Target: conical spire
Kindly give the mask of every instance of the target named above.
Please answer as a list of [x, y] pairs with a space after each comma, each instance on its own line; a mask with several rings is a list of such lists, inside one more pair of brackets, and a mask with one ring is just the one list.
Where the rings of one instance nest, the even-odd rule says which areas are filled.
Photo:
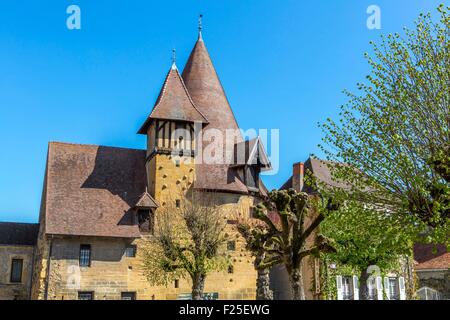
[[187, 63], [182, 73], [182, 77], [190, 95], [199, 111], [209, 120], [209, 127], [221, 129], [238, 129], [238, 126], [222, 86], [212, 62], [202, 37], [200, 36], [195, 45], [191, 53]]
[[154, 107], [151, 113], [138, 133], [145, 134], [152, 119], [160, 119], [208, 123], [208, 121], [202, 113], [197, 109], [186, 88], [182, 78], [176, 66], [175, 61], [173, 63], [168, 73], [156, 102]]
[[[226, 129], [238, 130], [238, 126], [220, 81], [211, 60], [203, 40], [200, 34], [183, 71], [182, 76], [190, 95], [199, 111], [208, 119], [208, 124], [204, 130], [217, 129], [221, 131], [224, 139], [227, 137]], [[223, 146], [223, 162], [220, 164], [209, 164], [205, 162], [196, 165], [196, 178], [194, 183], [194, 187], [199, 189], [228, 191], [233, 192], [244, 193], [249, 192], [247, 188], [239, 179], [236, 172], [227, 161], [226, 156], [234, 153], [234, 142], [241, 142], [243, 140], [239, 130], [237, 132], [236, 141], [224, 141]], [[206, 150], [210, 142], [203, 141], [203, 150]]]

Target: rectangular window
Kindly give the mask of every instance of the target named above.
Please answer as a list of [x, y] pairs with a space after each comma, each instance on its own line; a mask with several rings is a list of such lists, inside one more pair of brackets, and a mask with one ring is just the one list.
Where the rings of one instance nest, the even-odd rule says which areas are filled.
[[180, 167], [180, 160], [177, 160], [175, 161], [176, 167]]
[[389, 296], [390, 300], [398, 300], [399, 298], [399, 294], [398, 279], [395, 277], [389, 277], [388, 283], [389, 287], [388, 289], [389, 291]]
[[176, 208], [180, 208], [181, 204], [181, 202], [178, 198], [176, 201]]
[[353, 300], [353, 294], [351, 277], [342, 277], [342, 286], [343, 300]]
[[23, 280], [22, 279], [23, 259], [12, 259], [11, 266], [10, 282], [13, 283], [19, 283]]
[[125, 252], [125, 256], [128, 257], [136, 257], [137, 247], [136, 245], [130, 245], [126, 247]]
[[79, 263], [80, 267], [89, 267], [91, 263], [91, 247], [90, 245], [82, 244], [80, 246]]
[[78, 300], [93, 300], [94, 294], [93, 292], [78, 292]]
[[234, 241], [228, 241], [227, 244], [227, 250], [230, 251], [235, 251], [236, 249], [236, 242]]
[[179, 288], [179, 281], [177, 278], [174, 282], [174, 286], [175, 288]]
[[376, 300], [377, 296], [376, 285], [376, 279], [377, 278], [373, 277], [368, 281], [368, 288], [367, 286], [368, 292], [368, 300]]
[[121, 295], [121, 300], [136, 300], [136, 292], [122, 292]]

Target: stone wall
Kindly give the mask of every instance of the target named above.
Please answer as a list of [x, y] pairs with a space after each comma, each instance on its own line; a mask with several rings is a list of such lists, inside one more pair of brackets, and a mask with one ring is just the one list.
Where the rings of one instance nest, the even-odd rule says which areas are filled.
[[[48, 287], [48, 300], [77, 299], [79, 291], [90, 291], [94, 292], [95, 299], [100, 300], [121, 299], [121, 292], [135, 292], [137, 299], [149, 300], [156, 299], [176, 299], [181, 294], [189, 294], [191, 290], [191, 285], [189, 280], [180, 279], [178, 288], [173, 284], [167, 287], [150, 285], [143, 275], [142, 264], [140, 249], [144, 244], [144, 238], [129, 242], [124, 239], [104, 239], [79, 237], [81, 238], [62, 238], [53, 240], [51, 261], [49, 271], [50, 275]], [[210, 274], [206, 279], [205, 292], [219, 293], [219, 299], [254, 299], [256, 287], [256, 274], [253, 269], [252, 258], [243, 248], [244, 244], [242, 239], [236, 239], [236, 251], [230, 252], [234, 267], [233, 273], [229, 274], [227, 271]], [[79, 267], [79, 250], [81, 244], [91, 244], [91, 267]], [[125, 247], [130, 244], [137, 245], [137, 257], [125, 257]]]
[[[12, 299], [22, 300], [29, 299], [30, 295], [33, 258], [33, 254], [34, 246], [28, 246], [6, 245], [0, 245], [0, 300], [14, 300]], [[12, 259], [23, 259], [22, 279], [21, 283], [11, 283], [10, 280]]]

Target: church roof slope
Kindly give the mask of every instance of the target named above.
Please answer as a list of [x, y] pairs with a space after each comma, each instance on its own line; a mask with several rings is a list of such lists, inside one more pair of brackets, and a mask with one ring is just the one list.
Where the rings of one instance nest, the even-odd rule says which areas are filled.
[[[196, 106], [203, 115], [209, 120], [204, 130], [215, 129], [222, 133], [224, 140], [226, 136], [226, 130], [239, 130], [238, 125], [228, 101], [226, 95], [205, 45], [203, 40], [200, 35], [183, 70], [182, 76], [187, 89]], [[237, 174], [231, 163], [227, 163], [225, 156], [227, 152], [232, 154], [234, 151], [234, 143], [223, 142], [223, 161], [220, 163], [209, 164], [204, 162], [196, 166], [196, 180], [193, 187], [200, 189], [206, 189], [239, 193], [248, 193], [247, 187], [238, 179]], [[243, 141], [241, 133], [236, 131], [235, 142], [239, 143]], [[208, 143], [202, 142], [205, 149], [208, 147]]]
[[146, 189], [145, 150], [140, 150], [88, 145], [72, 144], [53, 142], [49, 144], [46, 176], [46, 189], [44, 195], [45, 232], [49, 234], [64, 235], [76, 235], [132, 238], [140, 236], [138, 227], [135, 223], [132, 209]]
[[138, 132], [145, 135], [149, 122], [153, 119], [173, 120], [195, 122], [208, 123], [208, 121], [202, 113], [197, 109], [186, 88], [182, 78], [177, 68], [174, 64], [169, 71], [163, 85], [154, 107], [151, 113], [144, 124]]

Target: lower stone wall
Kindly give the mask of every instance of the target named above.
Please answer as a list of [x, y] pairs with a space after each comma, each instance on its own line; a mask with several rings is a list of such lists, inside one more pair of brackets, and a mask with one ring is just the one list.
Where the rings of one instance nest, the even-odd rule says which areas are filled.
[[[34, 246], [0, 245], [0, 300], [25, 300], [30, 298], [32, 266]], [[11, 269], [11, 265], [12, 259], [23, 259], [22, 280], [20, 283], [10, 283]]]
[[[177, 299], [180, 294], [189, 294], [191, 290], [190, 280], [179, 279], [179, 289], [173, 285], [166, 287], [151, 286], [143, 275], [142, 262], [139, 253], [139, 249], [145, 240], [139, 239], [131, 243], [137, 245], [137, 257], [125, 257], [125, 248], [131, 242], [121, 239], [72, 238], [53, 239], [52, 255], [50, 266], [50, 277], [48, 287], [48, 300], [60, 300], [77, 299], [80, 291], [94, 292], [94, 299], [99, 300], [114, 300], [121, 299], [121, 292], [135, 292], [137, 299], [144, 300]], [[232, 274], [224, 272], [210, 274], [206, 279], [205, 292], [218, 294], [219, 299], [254, 299], [256, 288], [256, 273], [253, 268], [251, 256], [242, 247], [243, 243], [237, 241], [236, 251], [230, 253], [234, 262], [234, 269]], [[81, 244], [91, 244], [91, 267], [79, 267], [79, 249]]]

